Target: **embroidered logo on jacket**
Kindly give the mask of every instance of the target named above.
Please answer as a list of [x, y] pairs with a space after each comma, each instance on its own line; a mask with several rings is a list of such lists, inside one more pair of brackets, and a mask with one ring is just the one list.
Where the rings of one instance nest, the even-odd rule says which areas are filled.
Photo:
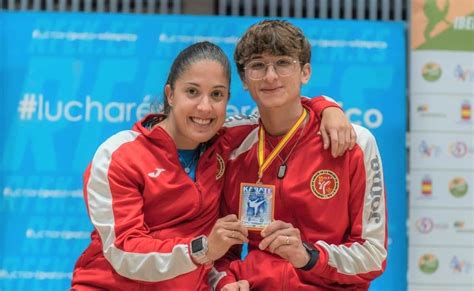
[[321, 199], [329, 199], [336, 195], [339, 188], [339, 180], [335, 173], [329, 170], [320, 170], [314, 174], [312, 178], [310, 183], [313, 194], [317, 197]]
[[148, 173], [148, 176], [153, 178], [157, 178], [161, 173], [165, 171], [165, 169], [161, 168], [157, 168], [152, 172]]
[[225, 171], [225, 163], [222, 157], [218, 154], [216, 154], [217, 163], [217, 167], [216, 180], [218, 180], [224, 175]]

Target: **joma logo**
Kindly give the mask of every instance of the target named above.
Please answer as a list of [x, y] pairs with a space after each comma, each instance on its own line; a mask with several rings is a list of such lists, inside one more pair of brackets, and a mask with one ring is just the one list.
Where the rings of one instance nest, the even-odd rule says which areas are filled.
[[375, 223], [379, 223], [382, 218], [380, 209], [383, 192], [383, 183], [381, 175], [379, 158], [376, 157], [370, 161], [370, 165], [373, 173], [372, 181], [372, 185], [370, 187], [371, 208], [370, 213], [368, 220], [371, 221], [375, 221]]

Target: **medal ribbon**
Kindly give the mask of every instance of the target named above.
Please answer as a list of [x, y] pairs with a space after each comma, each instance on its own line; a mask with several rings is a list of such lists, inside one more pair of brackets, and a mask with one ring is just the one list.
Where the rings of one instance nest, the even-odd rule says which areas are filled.
[[296, 122], [291, 128], [288, 133], [284, 136], [272, 151], [266, 160], [264, 156], [265, 140], [265, 132], [262, 125], [260, 126], [259, 131], [258, 158], [259, 169], [258, 174], [258, 183], [262, 177], [264, 172], [283, 149], [295, 134], [297, 130], [306, 118], [307, 114], [306, 110], [304, 108], [302, 113]]

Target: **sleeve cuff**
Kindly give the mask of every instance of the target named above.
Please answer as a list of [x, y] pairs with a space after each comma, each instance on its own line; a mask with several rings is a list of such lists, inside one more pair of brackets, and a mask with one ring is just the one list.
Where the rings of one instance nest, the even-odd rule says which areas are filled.
[[301, 269], [294, 269], [298, 272], [297, 273], [304, 277], [305, 276], [313, 276], [310, 274], [315, 274], [320, 275], [324, 274], [327, 266], [328, 260], [328, 256], [326, 252], [322, 247], [317, 244], [313, 244], [312, 247], [318, 251], [319, 251], [319, 255], [315, 265], [309, 270], [306, 271]]
[[212, 290], [220, 290], [226, 285], [230, 283], [236, 282], [236, 281], [235, 277], [231, 274], [227, 273], [226, 275], [218, 280], [216, 286], [215, 284], [215, 288]]
[[342, 108], [333, 100], [327, 97], [323, 96], [318, 96], [311, 99], [307, 98], [302, 98], [302, 103], [309, 107], [314, 111], [315, 111], [318, 116], [321, 117], [324, 110], [330, 107], [333, 107], [338, 108], [342, 110]]

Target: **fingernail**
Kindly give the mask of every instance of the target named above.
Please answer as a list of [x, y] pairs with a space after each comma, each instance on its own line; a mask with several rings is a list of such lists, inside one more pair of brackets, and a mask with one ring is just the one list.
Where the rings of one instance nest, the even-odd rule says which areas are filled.
[[259, 244], [259, 249], [262, 250], [263, 250], [262, 245], [263, 244]]

